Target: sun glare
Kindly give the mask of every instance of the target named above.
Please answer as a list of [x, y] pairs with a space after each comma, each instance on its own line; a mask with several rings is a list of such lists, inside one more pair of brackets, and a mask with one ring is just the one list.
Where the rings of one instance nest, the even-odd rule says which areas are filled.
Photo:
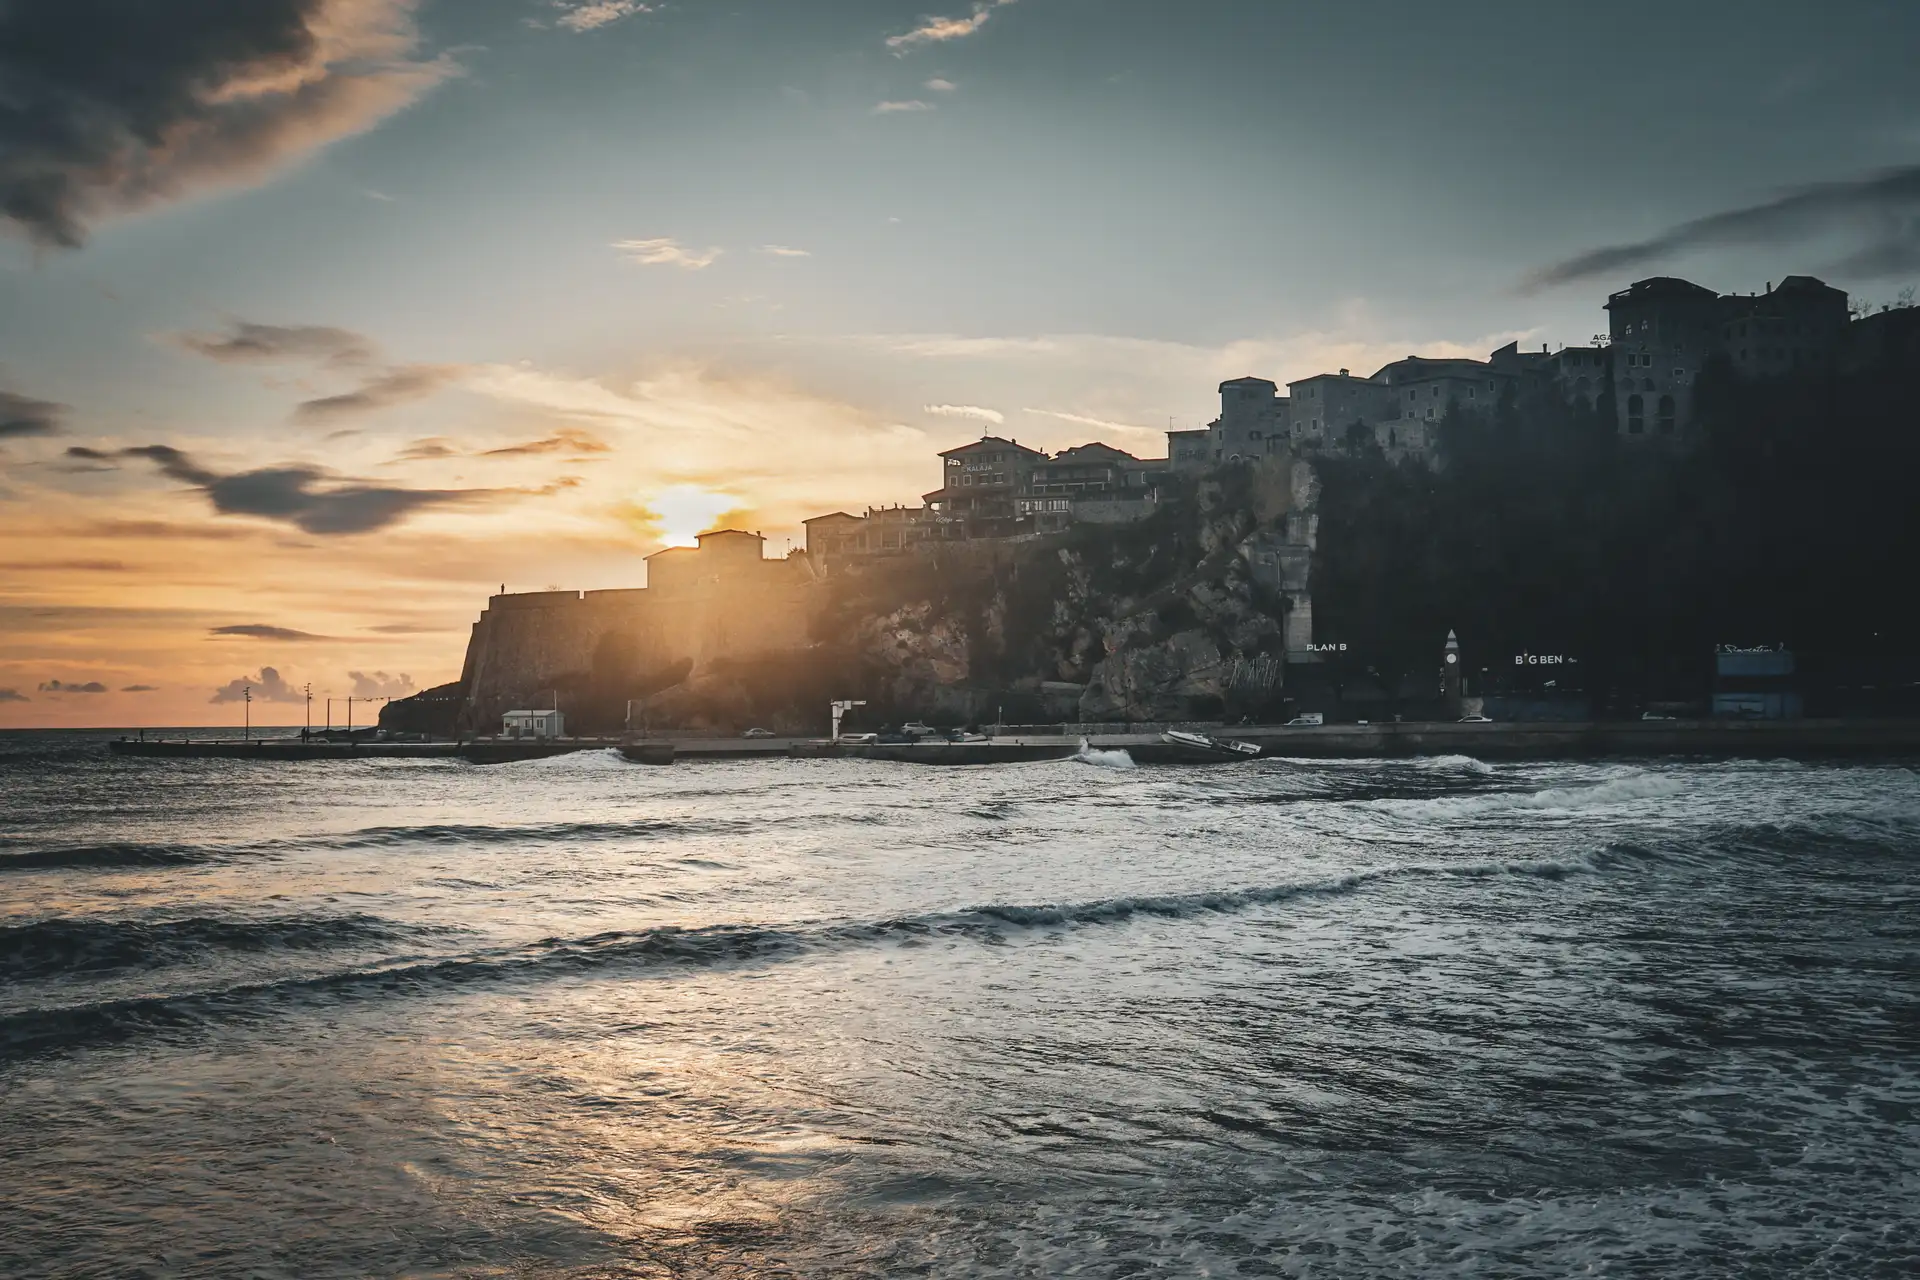
[[663, 543], [667, 546], [694, 546], [700, 533], [708, 531], [720, 516], [743, 505], [737, 496], [712, 491], [691, 485], [675, 485], [662, 489], [643, 499], [644, 504], [656, 517]]

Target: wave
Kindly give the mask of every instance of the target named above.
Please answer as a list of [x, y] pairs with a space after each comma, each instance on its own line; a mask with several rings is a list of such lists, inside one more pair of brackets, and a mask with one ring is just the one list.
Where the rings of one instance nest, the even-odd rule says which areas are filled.
[[1081, 738], [1078, 753], [1070, 759], [1079, 763], [1105, 768], [1125, 770], [1136, 768], [1136, 763], [1130, 753], [1123, 749], [1108, 750], [1092, 748], [1087, 739]]
[[1476, 758], [1464, 755], [1452, 754], [1435, 757], [1426, 758], [1421, 762], [1432, 769], [1460, 771], [1480, 775], [1489, 775], [1495, 772], [1493, 766]]
[[1138, 917], [1176, 919], [1225, 914], [1297, 900], [1348, 895], [1372, 884], [1397, 879], [1523, 877], [1552, 881], [1617, 865], [1597, 855], [1571, 861], [1510, 861], [1400, 865], [1360, 871], [1329, 879], [1185, 894], [1135, 896], [1062, 904], [995, 903], [878, 921], [828, 921], [791, 925], [720, 925], [607, 932], [576, 939], [547, 938], [521, 947], [492, 949], [434, 960], [396, 963], [305, 978], [240, 985], [212, 991], [123, 999], [68, 1007], [35, 1009], [0, 1017], [0, 1065], [77, 1047], [171, 1029], [190, 1029], [221, 1021], [268, 1020], [281, 1010], [391, 995], [417, 995], [497, 982], [681, 966], [711, 967], [769, 962], [851, 947], [889, 944], [912, 946], [939, 939], [999, 941], [1010, 931], [1118, 925]]
[[105, 843], [101, 844], [34, 849], [16, 853], [0, 853], [0, 874], [9, 871], [194, 865], [214, 861], [223, 855], [218, 851], [194, 846], [138, 843]]
[[453, 823], [373, 827], [336, 834], [318, 834], [259, 842], [246, 847], [130, 842], [118, 842], [22, 850], [18, 852], [0, 851], [0, 874], [12, 871], [111, 869], [201, 865], [247, 856], [277, 856], [300, 850], [392, 848], [408, 845], [481, 845], [561, 842], [575, 840], [654, 838], [697, 834], [737, 829], [744, 821], [708, 818], [697, 821], [662, 819], [558, 823], [521, 826]]
[[394, 941], [425, 930], [402, 926], [365, 914], [333, 916], [295, 915], [272, 917], [196, 917], [169, 919], [57, 918], [0, 928], [0, 978], [20, 979], [158, 968], [200, 958], [213, 951], [249, 952], [308, 951]]
[[315, 837], [311, 843], [347, 848], [385, 847], [408, 844], [489, 844], [562, 841], [579, 838], [591, 839], [690, 834], [717, 829], [728, 824], [710, 819], [695, 823], [665, 819], [637, 819], [618, 822], [576, 822], [518, 826], [450, 823], [366, 828], [332, 837]]
[[1387, 800], [1382, 806], [1412, 816], [1464, 817], [1503, 811], [1581, 811], [1606, 808], [1678, 795], [1686, 789], [1678, 779], [1655, 774], [1635, 774], [1588, 785], [1552, 787], [1537, 791], [1495, 791], [1466, 796], [1445, 796], [1422, 800]]

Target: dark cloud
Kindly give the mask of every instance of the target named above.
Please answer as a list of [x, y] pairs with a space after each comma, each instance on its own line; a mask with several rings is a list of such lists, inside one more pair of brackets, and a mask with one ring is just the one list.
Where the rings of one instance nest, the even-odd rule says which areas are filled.
[[353, 697], [368, 698], [384, 697], [399, 698], [405, 697], [416, 691], [416, 686], [408, 674], [392, 675], [383, 671], [368, 672], [352, 671], [347, 674], [353, 683]]
[[153, 463], [163, 475], [204, 490], [219, 513], [256, 516], [288, 523], [316, 536], [366, 533], [391, 525], [422, 509], [482, 500], [501, 495], [499, 490], [417, 490], [337, 480], [318, 467], [292, 466], [221, 475], [197, 464], [181, 451], [162, 444], [123, 449], [118, 456], [143, 458]]
[[288, 628], [264, 624], [241, 624], [211, 628], [210, 635], [224, 637], [230, 636], [293, 642], [322, 641], [332, 638]]
[[578, 454], [608, 453], [611, 447], [603, 441], [584, 431], [573, 428], [562, 428], [553, 435], [544, 439], [486, 451], [482, 456], [532, 455], [563, 452]]
[[165, 335], [166, 340], [183, 349], [213, 360], [228, 363], [310, 360], [342, 365], [367, 363], [377, 358], [377, 349], [371, 339], [349, 330], [325, 326], [280, 326], [236, 320], [226, 333], [176, 333]]
[[1779, 246], [1833, 233], [1851, 234], [1857, 247], [1825, 270], [1846, 277], [1878, 278], [1920, 271], [1920, 166], [1887, 170], [1861, 179], [1803, 186], [1766, 202], [1687, 222], [1640, 242], [1591, 250], [1534, 273], [1527, 284], [1536, 288], [1636, 270], [1687, 251], [1728, 246]]
[[302, 691], [287, 684], [275, 667], [262, 667], [258, 676], [240, 676], [216, 691], [210, 700], [214, 704], [243, 702], [250, 692], [253, 701], [301, 703], [306, 699]]
[[91, 221], [218, 186], [259, 181], [312, 150], [373, 125], [445, 78], [445, 64], [414, 61], [413, 0], [8, 0], [0, 5], [0, 213], [38, 244], [71, 247], [81, 244]]
[[25, 702], [32, 700], [11, 687], [0, 687], [0, 703]]
[[[45, 436], [57, 434], [61, 429], [67, 406], [0, 389], [0, 440], [33, 436]], [[4, 101], [4, 90], [0, 88], [0, 102]]]
[[303, 421], [322, 421], [377, 410], [431, 396], [462, 374], [462, 366], [418, 364], [398, 366], [370, 379], [354, 391], [304, 402], [297, 407], [295, 417]]
[[126, 693], [140, 693], [157, 691], [157, 687], [143, 684], [133, 684], [122, 688], [121, 692]]
[[57, 679], [40, 683], [39, 692], [62, 694], [102, 694], [109, 691], [106, 685], [97, 681], [78, 683], [65, 682]]

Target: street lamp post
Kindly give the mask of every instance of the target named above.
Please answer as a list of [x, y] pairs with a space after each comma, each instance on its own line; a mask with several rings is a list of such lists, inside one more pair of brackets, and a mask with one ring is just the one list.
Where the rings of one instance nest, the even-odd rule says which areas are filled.
[[250, 740], [250, 716], [251, 694], [250, 685], [243, 687], [244, 719], [243, 740]]
[[311, 707], [312, 699], [311, 686], [310, 682], [302, 686], [305, 697], [305, 706], [303, 718], [303, 740], [310, 736], [311, 726]]

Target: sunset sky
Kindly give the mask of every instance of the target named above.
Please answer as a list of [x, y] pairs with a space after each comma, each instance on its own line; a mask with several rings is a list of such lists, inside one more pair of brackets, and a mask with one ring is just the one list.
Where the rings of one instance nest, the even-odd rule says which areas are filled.
[[1606, 292], [1669, 271], [1729, 291], [1808, 271], [1875, 299], [1920, 277], [1920, 5], [1889, 3], [1254, 3], [1249, 0], [812, 0], [12, 0], [0, 13], [0, 727], [237, 723], [231, 689], [253, 683], [255, 722], [300, 723], [299, 687], [318, 697], [402, 693], [457, 677], [468, 628], [493, 590], [641, 585], [646, 554], [719, 522], [763, 531], [780, 555], [810, 514], [917, 500], [939, 482], [935, 453], [991, 430], [1049, 450], [1095, 439], [1158, 457], [1168, 425], [1205, 426], [1222, 378], [1371, 369], [1408, 353], [1482, 355], [1505, 341], [1579, 343], [1604, 330]]

